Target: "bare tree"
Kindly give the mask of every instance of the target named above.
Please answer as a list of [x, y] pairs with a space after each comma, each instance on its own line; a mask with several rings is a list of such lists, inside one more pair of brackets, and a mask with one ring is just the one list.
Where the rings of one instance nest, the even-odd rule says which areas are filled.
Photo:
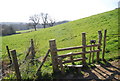
[[52, 26], [50, 27], [54, 26], [55, 22], [55, 19], [49, 18], [49, 22], [50, 20], [49, 25], [50, 26]]
[[48, 26], [48, 14], [46, 13], [41, 13], [41, 17], [42, 17], [43, 24], [42, 24], [45, 29], [47, 24]]
[[36, 27], [39, 23], [40, 19], [40, 15], [36, 14], [34, 15], [29, 17], [29, 20], [33, 22], [33, 26], [35, 30], [36, 31], [37, 31]]

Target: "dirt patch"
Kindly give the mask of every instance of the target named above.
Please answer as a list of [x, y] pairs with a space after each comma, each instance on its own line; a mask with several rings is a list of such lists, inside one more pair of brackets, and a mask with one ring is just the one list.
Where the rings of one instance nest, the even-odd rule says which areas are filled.
[[86, 80], [93, 80], [91, 81], [95, 80], [93, 81], [102, 80], [107, 80], [116, 81], [120, 80], [120, 60], [114, 60], [116, 61], [107, 62], [103, 62], [105, 63], [101, 62], [99, 64], [89, 65], [90, 66], [86, 68], [82, 68], [80, 72], [80, 70], [78, 70], [77, 74], [72, 73], [65, 75], [67, 76], [63, 78], [66, 79], [72, 79], [81, 80], [79, 79]]

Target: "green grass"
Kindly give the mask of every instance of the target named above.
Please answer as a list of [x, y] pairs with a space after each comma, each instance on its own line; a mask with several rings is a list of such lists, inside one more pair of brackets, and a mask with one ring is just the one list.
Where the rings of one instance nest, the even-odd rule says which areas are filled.
[[[73, 21], [63, 24], [52, 27], [51, 28], [41, 29], [38, 31], [34, 31], [32, 32], [19, 34], [7, 36], [2, 37], [2, 54], [3, 58], [7, 57], [7, 54], [5, 46], [8, 45], [10, 49], [14, 49], [17, 50], [17, 54], [19, 55], [18, 59], [24, 59], [25, 55], [25, 51], [27, 51], [27, 50], [30, 45], [30, 39], [32, 39], [34, 40], [37, 52], [36, 53], [36, 58], [41, 57], [39, 56], [44, 56], [49, 48], [49, 40], [52, 39], [56, 39], [57, 46], [58, 48], [62, 48], [76, 46], [81, 46], [81, 34], [82, 32], [86, 32], [87, 38], [87, 44], [90, 44], [89, 41], [95, 39], [93, 40], [98, 40], [98, 31], [101, 30], [103, 34], [104, 32], [104, 30], [107, 29], [107, 40], [106, 51], [105, 58], [107, 59], [112, 58], [116, 58], [114, 57], [118, 56], [118, 37], [115, 35], [113, 34], [118, 34], [118, 9], [117, 9], [107, 12], [95, 15], [81, 19]], [[66, 52], [61, 52], [57, 54], [64, 54], [71, 51], [64, 51]], [[46, 63], [46, 65], [50, 65], [51, 62], [50, 61]], [[79, 50], [73, 50], [76, 51], [81, 51]], [[46, 66], [49, 67], [51, 68], [51, 66]]]
[[16, 33], [28, 33], [34, 31], [34, 29], [30, 29], [28, 30], [24, 30], [16, 31]]

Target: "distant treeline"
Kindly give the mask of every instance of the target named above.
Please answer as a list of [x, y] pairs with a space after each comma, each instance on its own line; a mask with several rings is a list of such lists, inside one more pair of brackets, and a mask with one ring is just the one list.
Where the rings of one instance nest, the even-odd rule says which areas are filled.
[[16, 32], [12, 26], [4, 25], [0, 25], [0, 35], [2, 36], [9, 35], [17, 33]]
[[[14, 34], [17, 32], [15, 31], [26, 30], [33, 29], [33, 26], [29, 24], [31, 23], [21, 23], [17, 22], [19, 23], [9, 22], [3, 22], [5, 23], [0, 23], [0, 35], [2, 36]], [[70, 22], [68, 21], [59, 21], [61, 22], [56, 22], [55, 25], [64, 24], [62, 23]], [[38, 26], [37, 24], [37, 28], [43, 28], [43, 25], [39, 24]], [[48, 25], [47, 27], [49, 27]]]

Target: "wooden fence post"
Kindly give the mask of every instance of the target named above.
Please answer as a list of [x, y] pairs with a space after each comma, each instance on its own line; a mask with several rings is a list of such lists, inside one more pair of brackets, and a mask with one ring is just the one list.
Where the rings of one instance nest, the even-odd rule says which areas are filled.
[[32, 60], [31, 59], [32, 64], [34, 64], [34, 60], [35, 54], [34, 43], [32, 38], [31, 40], [31, 48]]
[[12, 63], [12, 59], [10, 53], [9, 48], [10, 47], [6, 46], [7, 51], [10, 62], [11, 65]]
[[55, 73], [59, 72], [58, 64], [58, 60], [57, 55], [58, 57], [57, 52], [56, 42], [55, 39], [50, 39], [52, 40], [49, 40], [50, 49], [52, 62], [53, 70], [54, 74]]
[[86, 33], [84, 31], [82, 34], [82, 46], [83, 44], [82, 52], [85, 54], [82, 54], [82, 59], [83, 57], [82, 61], [83, 65], [84, 66], [88, 65], [86, 63], [85, 51], [86, 53], [86, 46], [85, 48], [86, 44]]
[[[92, 57], [92, 63], [94, 63], [95, 52], [94, 51]], [[93, 47], [93, 51], [95, 50], [95, 47]], [[94, 42], [94, 44], [95, 44], [95, 43]]]
[[73, 56], [70, 56], [70, 60], [72, 61], [72, 65], [74, 65], [73, 58]]
[[100, 46], [98, 46], [98, 48], [100, 51], [98, 52], [97, 53], [97, 61], [98, 63], [100, 59], [99, 56], [101, 50], [101, 44], [102, 46], [101, 40], [102, 42], [102, 32], [100, 31], [98, 31], [98, 44], [99, 42]]
[[58, 58], [59, 66], [60, 64], [61, 71], [64, 76], [65, 73], [65, 68], [63, 66], [62, 62], [62, 58]]
[[106, 60], [104, 59], [105, 53], [106, 41], [106, 40], [107, 28], [104, 32], [104, 36], [103, 43], [103, 49], [102, 56], [102, 60]]
[[21, 79], [21, 76], [18, 64], [18, 62], [16, 54], [16, 50], [12, 50], [11, 53], [13, 61], [14, 66], [17, 79]]
[[[90, 53], [89, 60], [89, 65], [91, 62], [91, 54], [93, 53]], [[92, 47], [90, 47], [90, 51], [92, 51]], [[92, 46], [92, 43], [91, 44]]]

